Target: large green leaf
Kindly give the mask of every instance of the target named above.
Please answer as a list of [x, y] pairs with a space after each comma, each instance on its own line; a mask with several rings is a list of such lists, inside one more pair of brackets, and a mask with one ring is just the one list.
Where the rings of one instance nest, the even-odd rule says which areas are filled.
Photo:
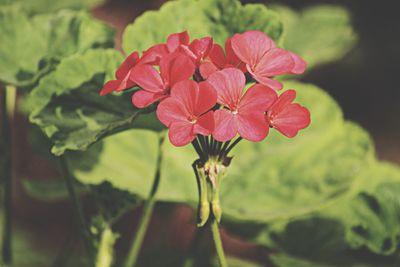
[[62, 60], [55, 70], [41, 80], [38, 86], [33, 89], [29, 97], [28, 105], [31, 109], [30, 121], [38, 125], [51, 140], [53, 144], [52, 152], [57, 155], [63, 154], [65, 150], [84, 150], [93, 143], [109, 134], [123, 129], [132, 127], [132, 121], [136, 121], [136, 127], [153, 128], [161, 127], [159, 123], [152, 123], [153, 119], [152, 115], [146, 115], [136, 120], [140, 110], [134, 108], [131, 102], [129, 93], [121, 95], [110, 95], [102, 98], [98, 94], [105, 81], [112, 78], [115, 70], [122, 61], [122, 55], [116, 50], [93, 49], [81, 54], [76, 54]]
[[36, 1], [28, 0], [0, 0], [0, 5], [14, 4], [17, 3], [21, 5], [26, 10], [30, 13], [44, 13], [53, 12], [61, 9], [68, 8], [75, 9], [90, 8], [105, 2], [104, 0], [34, 0]]
[[[333, 100], [321, 90], [312, 85], [288, 82], [287, 86], [299, 89], [299, 101], [310, 108], [312, 116], [312, 124], [310, 128], [302, 132], [295, 139], [288, 139], [273, 131], [267, 139], [261, 143], [242, 142], [233, 153], [235, 156], [230, 168], [228, 177], [223, 181], [221, 194], [224, 213], [224, 218], [236, 221], [264, 222], [279, 218], [287, 218], [311, 212], [346, 194], [351, 188], [356, 176], [365, 165], [371, 161], [373, 153], [369, 137], [357, 126], [344, 122], [339, 108]], [[79, 158], [74, 156], [69, 159], [77, 179], [84, 183], [93, 184], [109, 181], [117, 188], [123, 188], [143, 198], [147, 196], [154, 173], [157, 141], [156, 134], [145, 131], [134, 130], [113, 136], [95, 145]], [[194, 205], [197, 201], [197, 188], [191, 164], [197, 157], [190, 146], [178, 148], [167, 142], [163, 148], [165, 160], [162, 167], [160, 187], [157, 196], [160, 201], [169, 201], [187, 203]], [[89, 164], [84, 162], [96, 162], [96, 164]]]
[[322, 267], [363, 266], [367, 267], [382, 266], [395, 266], [396, 254], [398, 250], [400, 232], [400, 203], [399, 199], [400, 193], [400, 168], [391, 164], [378, 162], [371, 164], [360, 174], [352, 193], [329, 206], [325, 209], [311, 214], [306, 217], [301, 217], [289, 220], [278, 220], [265, 225], [262, 231], [260, 231], [251, 239], [256, 242], [267, 246], [280, 252], [272, 257], [277, 266], [299, 266]]
[[155, 44], [165, 42], [168, 35], [174, 32], [179, 32], [187, 29], [192, 38], [197, 38], [211, 35], [217, 43], [223, 44], [227, 38], [235, 33], [253, 29], [257, 29], [265, 32], [277, 41], [281, 34], [282, 26], [276, 13], [260, 4], [255, 4], [241, 5], [238, 0], [220, 0], [222, 1], [208, 0], [197, 1], [191, 0], [170, 1], [163, 5], [159, 11], [149, 11], [139, 17], [130, 25], [126, 29], [123, 36], [123, 47], [127, 53], [134, 50], [142, 51]]
[[345, 9], [339, 6], [327, 5], [319, 5], [306, 8], [299, 13], [297, 13], [288, 7], [280, 6], [273, 7], [281, 16], [284, 25], [283, 42], [284, 47], [301, 55], [307, 62], [309, 68], [336, 60], [341, 58], [354, 47], [357, 38], [351, 25], [351, 20], [349, 12]]
[[88, 13], [65, 10], [52, 14], [38, 15], [31, 17], [19, 7], [15, 5], [2, 7], [0, 10], [0, 31], [2, 38], [0, 49], [0, 81], [4, 83], [19, 86], [17, 87], [32, 85], [40, 77], [44, 74], [50, 71], [52, 67], [62, 58], [73, 54], [79, 51], [84, 51], [93, 47], [109, 47], [113, 45], [114, 34], [112, 29], [102, 23], [94, 20]]

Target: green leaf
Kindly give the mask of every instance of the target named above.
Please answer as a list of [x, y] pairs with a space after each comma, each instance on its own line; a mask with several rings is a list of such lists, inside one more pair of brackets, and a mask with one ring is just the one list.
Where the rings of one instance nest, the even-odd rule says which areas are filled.
[[307, 61], [309, 69], [318, 65], [331, 62], [340, 59], [352, 49], [357, 41], [357, 37], [352, 28], [350, 14], [345, 8], [339, 6], [329, 5], [320, 5], [307, 8], [298, 13], [288, 7], [278, 6], [272, 8], [280, 14], [284, 25], [283, 42], [283, 46], [287, 49], [292, 51], [300, 55]]
[[0, 10], [0, 31], [2, 35], [2, 44], [0, 47], [0, 82], [15, 85], [19, 87], [32, 85], [42, 76], [47, 73], [58, 63], [61, 58], [71, 55], [79, 51], [84, 51], [93, 47], [109, 47], [113, 45], [113, 40], [114, 34], [112, 29], [105, 25], [91, 18], [90, 14], [83, 12], [78, 12], [65, 10], [52, 14], [38, 15], [31, 17], [16, 5], [2, 7]]
[[55, 70], [41, 80], [38, 86], [33, 89], [30, 95], [28, 104], [31, 108], [30, 121], [38, 125], [53, 143], [52, 152], [57, 155], [61, 155], [67, 150], [84, 150], [100, 139], [114, 132], [133, 127], [132, 123], [135, 121], [135, 127], [150, 128], [157, 130], [161, 127], [159, 122], [154, 123], [154, 114], [140, 116], [140, 118], [136, 120], [140, 110], [134, 108], [131, 102], [129, 92], [121, 95], [109, 95], [101, 98], [98, 93], [105, 81], [113, 78], [115, 70], [122, 61], [122, 55], [116, 50], [93, 49], [81, 54], [76, 54], [62, 60]]
[[217, 43], [224, 44], [225, 40], [235, 33], [247, 30], [253, 30], [257, 29], [265, 32], [277, 41], [281, 34], [282, 26], [276, 13], [260, 4], [255, 4], [241, 5], [238, 0], [223, 0], [219, 1], [209, 0], [196, 1], [190, 0], [182, 0], [178, 1], [172, 1], [165, 4], [157, 11], [149, 11], [140, 16], [130, 25], [126, 29], [123, 36], [123, 47], [126, 52], [135, 50], [142, 51], [158, 43], [164, 43], [169, 34], [187, 29], [192, 39], [211, 35]]
[[265, 226], [251, 239], [255, 242], [269, 247], [280, 253], [271, 256], [277, 266], [303, 266], [318, 267], [363, 266], [367, 267], [382, 266], [395, 266], [396, 256], [398, 252], [400, 216], [399, 210], [400, 182], [400, 168], [391, 164], [378, 162], [372, 164], [359, 175], [352, 193], [322, 210], [311, 214], [304, 218], [300, 217], [289, 220], [280, 220], [272, 222]]
[[[339, 107], [327, 94], [314, 86], [300, 83], [288, 82], [286, 86], [298, 89], [298, 101], [310, 108], [312, 116], [312, 125], [293, 139], [289, 139], [273, 131], [266, 140], [260, 143], [241, 142], [233, 153], [235, 155], [227, 178], [223, 181], [221, 195], [224, 214], [222, 219], [239, 222], [265, 222], [280, 218], [290, 218], [308, 213], [322, 208], [331, 202], [345, 195], [351, 189], [357, 174], [372, 160], [373, 150], [368, 135], [354, 124], [344, 123]], [[108, 180], [114, 187], [128, 190], [142, 198], [146, 197], [151, 185], [151, 178], [154, 174], [157, 141], [156, 134], [135, 130], [110, 137], [95, 145], [79, 158], [73, 157], [69, 158], [74, 174], [80, 182], [90, 184], [97, 184]], [[162, 167], [160, 187], [156, 197], [161, 201], [188, 203], [194, 206], [197, 202], [197, 186], [191, 166], [196, 157], [191, 146], [177, 148], [166, 142], [163, 148], [165, 160]], [[89, 166], [84, 165], [84, 161], [97, 163]]]
[[46, 13], [53, 12], [58, 10], [67, 8], [76, 9], [91, 8], [106, 1], [103, 0], [37, 0], [33, 1], [29, 0], [0, 0], [0, 5], [13, 4], [17, 3], [21, 5], [26, 10], [30, 13]]
[[[47, 201], [56, 201], [68, 199], [69, 195], [64, 181], [56, 180], [50, 180], [42, 181], [31, 179], [22, 179], [21, 182], [23, 187], [25, 191], [29, 196], [40, 200]], [[79, 194], [87, 191], [85, 188], [76, 184], [75, 187]]]
[[359, 186], [359, 192], [347, 200], [346, 204], [342, 202], [329, 212], [328, 215], [341, 220], [346, 228], [346, 241], [354, 248], [366, 247], [377, 254], [390, 255], [395, 253], [400, 243], [399, 237], [400, 235], [400, 167], [392, 164], [386, 164], [380, 163], [375, 167], [369, 169], [367, 173], [363, 176]]

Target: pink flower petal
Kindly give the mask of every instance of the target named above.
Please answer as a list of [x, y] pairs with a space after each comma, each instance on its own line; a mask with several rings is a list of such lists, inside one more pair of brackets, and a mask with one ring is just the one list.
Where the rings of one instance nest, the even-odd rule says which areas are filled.
[[156, 114], [158, 118], [165, 126], [169, 127], [171, 123], [178, 121], [188, 121], [189, 114], [183, 104], [177, 99], [173, 97], [169, 97], [161, 102], [158, 106], [156, 112]]
[[143, 52], [142, 58], [140, 60], [140, 64], [145, 64], [158, 65], [160, 61], [161, 58], [169, 53], [166, 45], [164, 44], [157, 44]]
[[204, 62], [203, 64], [202, 62], [199, 68], [200, 74], [201, 75], [203, 79], [207, 79], [210, 75], [218, 71], [219, 69], [214, 63], [210, 62]]
[[161, 93], [156, 93], [150, 92], [143, 90], [139, 90], [132, 95], [132, 104], [138, 108], [144, 108], [161, 99], [165, 97], [165, 95]]
[[217, 99], [217, 94], [214, 88], [207, 82], [200, 82], [198, 91], [197, 96], [194, 112], [195, 115], [200, 115], [206, 112], [211, 109], [216, 105]]
[[267, 136], [269, 131], [269, 127], [264, 117], [264, 114], [260, 112], [247, 113], [243, 113], [239, 112], [237, 116], [238, 131], [241, 137], [245, 139], [250, 141], [257, 142], [261, 141]]
[[139, 55], [136, 51], [132, 53], [125, 59], [116, 72], [115, 75], [118, 80], [121, 80], [125, 78], [125, 77], [128, 73], [139, 61]]
[[245, 77], [243, 73], [239, 70], [235, 68], [229, 68], [216, 72], [210, 76], [207, 80], [214, 88], [216, 90], [218, 97], [218, 103], [228, 107], [232, 110], [236, 108], [239, 102], [243, 92], [245, 84]]
[[194, 126], [194, 131], [196, 134], [200, 134], [206, 136], [210, 135], [214, 130], [215, 126], [214, 116], [214, 112], [212, 111], [210, 111], [198, 118], [197, 122]]
[[269, 77], [276, 76], [284, 74], [290, 74], [295, 65], [295, 63], [289, 51], [279, 48], [273, 48], [263, 55], [259, 62], [256, 65], [253, 71], [257, 76]]
[[200, 63], [201, 59], [202, 59], [208, 56], [209, 53], [213, 46], [213, 41], [212, 37], [205, 37], [203, 38], [194, 40], [190, 43], [189, 48], [192, 51], [196, 58], [195, 59], [195, 63]]
[[109, 80], [111, 81], [107, 81], [103, 86], [102, 90], [100, 92], [100, 96], [103, 96], [108, 94], [114, 91], [116, 91], [116, 87], [117, 89], [120, 85], [121, 81], [119, 80]]
[[310, 115], [309, 110], [303, 107], [298, 104], [290, 104], [285, 107], [282, 111], [273, 118], [271, 122], [272, 126], [287, 137], [291, 138], [297, 135], [298, 131], [305, 128], [309, 126], [310, 122]]
[[262, 114], [277, 100], [278, 96], [276, 92], [272, 89], [261, 84], [255, 84], [248, 89], [240, 101], [239, 110], [240, 113], [253, 113], [258, 111]]
[[228, 110], [224, 109], [219, 109], [214, 112], [215, 128], [213, 134], [214, 138], [218, 141], [223, 142], [230, 140], [235, 137], [238, 131], [237, 123], [236, 120], [235, 115], [231, 114], [233, 113]]
[[170, 34], [167, 39], [167, 47], [169, 52], [171, 53], [177, 50], [180, 45], [186, 45], [186, 47], [189, 43], [189, 35], [187, 31], [182, 31], [184, 32]]
[[295, 54], [291, 52], [289, 52], [291, 56], [295, 63], [293, 69], [291, 71], [292, 74], [300, 74], [304, 73], [305, 70], [307, 66], [307, 64], [302, 58]]
[[142, 88], [147, 91], [155, 93], [159, 93], [164, 91], [164, 84], [159, 73], [152, 66], [148, 65], [137, 65], [132, 71], [130, 77], [131, 80], [133, 81]]
[[269, 50], [275, 46], [273, 40], [267, 36], [264, 32], [252, 30], [253, 31], [248, 31], [241, 34], [235, 34], [232, 38], [231, 42], [233, 50], [240, 60], [253, 67], [257, 62], [258, 63], [262, 56]]
[[220, 69], [221, 69], [225, 66], [226, 62], [225, 54], [223, 49], [220, 45], [216, 44], [214, 44], [208, 56], [212, 63]]
[[296, 97], [296, 91], [291, 89], [292, 90], [288, 90], [282, 93], [277, 100], [270, 108], [270, 112], [271, 116], [274, 116], [282, 111], [285, 106], [289, 105]]
[[271, 88], [275, 90], [280, 90], [283, 88], [283, 84], [280, 82], [264, 76], [259, 75], [253, 72], [249, 67], [249, 65], [246, 66], [249, 73], [251, 74], [253, 78], [261, 84]]
[[195, 71], [195, 67], [193, 63], [190, 58], [183, 54], [178, 52], [176, 52], [166, 56], [161, 59], [160, 64], [160, 72], [163, 79], [168, 85], [172, 87], [176, 83], [183, 80], [189, 79], [193, 75]]
[[194, 125], [191, 123], [187, 121], [177, 121], [179, 122], [174, 122], [170, 125], [169, 130], [169, 139], [172, 144], [176, 146], [184, 146], [190, 143], [194, 140], [196, 136], [193, 129]]

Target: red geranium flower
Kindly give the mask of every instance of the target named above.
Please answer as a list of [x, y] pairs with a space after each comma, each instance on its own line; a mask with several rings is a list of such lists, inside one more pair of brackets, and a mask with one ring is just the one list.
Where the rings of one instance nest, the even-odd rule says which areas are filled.
[[142, 62], [146, 64], [157, 65], [159, 64], [161, 58], [166, 55], [175, 52], [181, 45], [188, 46], [189, 44], [189, 35], [187, 31], [182, 31], [184, 32], [170, 34], [167, 38], [167, 40], [166, 44], [158, 44], [153, 46], [147, 50], [143, 52], [142, 61]]
[[274, 41], [261, 31], [248, 31], [241, 34], [235, 34], [232, 38], [232, 48], [235, 53], [246, 65], [248, 71], [252, 76], [256, 80], [260, 83], [277, 90], [282, 89], [283, 85], [278, 81], [270, 79], [272, 77], [285, 74], [299, 74], [303, 73], [306, 67], [305, 61], [295, 54], [280, 48], [275, 47]]
[[221, 46], [217, 44], [214, 44], [208, 56], [209, 61], [204, 62], [200, 66], [200, 73], [203, 78], [206, 79], [213, 73], [224, 68], [235, 67], [246, 73], [246, 65], [237, 57], [232, 48], [231, 42], [231, 38], [228, 38], [225, 44], [225, 53]]
[[264, 111], [276, 100], [276, 92], [269, 88], [260, 84], [256, 84], [251, 87], [244, 94], [245, 80], [244, 73], [235, 68], [229, 68], [216, 72], [210, 76], [207, 80], [217, 91], [218, 98], [217, 102], [222, 105], [225, 109], [218, 109], [215, 113], [215, 128], [213, 135], [215, 139], [222, 142], [230, 140], [238, 133], [245, 139], [252, 141], [262, 141], [267, 135], [269, 129], [264, 117]]
[[100, 92], [100, 96], [103, 96], [110, 93], [114, 91], [121, 91], [132, 87], [136, 84], [129, 78], [133, 67], [134, 67], [138, 64], [139, 60], [139, 56], [138, 52], [134, 51], [136, 52], [131, 53], [123, 62], [117, 70], [115, 74], [115, 75], [117, 79], [115, 80], [111, 80], [109, 81], [105, 84]]
[[189, 56], [192, 60], [194, 64], [198, 67], [202, 61], [202, 60], [206, 58], [210, 52], [213, 46], [213, 39], [210, 37], [203, 37], [205, 38], [197, 39], [193, 40], [188, 46], [184, 45], [180, 45], [180, 51], [181, 51]]
[[132, 80], [143, 89], [133, 94], [132, 98], [132, 102], [136, 107], [141, 108], [147, 107], [151, 104], [168, 96], [171, 89], [177, 82], [188, 79], [192, 76], [195, 70], [195, 67], [191, 60], [186, 55], [177, 52], [170, 54], [163, 57], [160, 61], [160, 73], [153, 66], [140, 64], [134, 68], [131, 74], [131, 80]]
[[214, 128], [214, 118], [212, 108], [216, 105], [217, 95], [214, 89], [206, 82], [197, 83], [191, 80], [185, 80], [174, 85], [171, 92], [171, 96], [160, 103], [156, 112], [158, 119], [169, 128], [169, 138], [172, 144], [176, 146], [183, 146], [188, 144], [194, 140], [197, 134], [200, 134], [206, 136], [211, 134]]
[[288, 90], [280, 95], [278, 99], [274, 102], [268, 110], [266, 114], [266, 118], [269, 125], [277, 130], [287, 137], [291, 138], [297, 135], [298, 131], [305, 128], [309, 126], [310, 122], [310, 113], [308, 109], [296, 103], [292, 103], [296, 96], [296, 92], [293, 90]]

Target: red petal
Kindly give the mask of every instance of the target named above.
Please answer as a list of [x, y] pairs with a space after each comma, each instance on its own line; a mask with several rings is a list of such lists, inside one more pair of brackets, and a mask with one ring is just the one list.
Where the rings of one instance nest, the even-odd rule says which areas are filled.
[[158, 106], [156, 112], [156, 114], [158, 118], [165, 126], [169, 127], [171, 123], [178, 121], [188, 121], [189, 114], [187, 112], [184, 106], [176, 98], [170, 97], [161, 102]]
[[218, 141], [223, 142], [230, 140], [235, 137], [238, 131], [237, 123], [236, 120], [235, 115], [231, 114], [233, 113], [228, 110], [224, 109], [218, 109], [218, 110], [214, 112], [215, 128], [213, 134], [214, 138]]
[[272, 126], [286, 136], [291, 138], [297, 135], [298, 131], [307, 127], [310, 123], [310, 115], [309, 110], [303, 107], [298, 104], [289, 104], [278, 114], [272, 119], [271, 124]]
[[102, 90], [100, 92], [100, 96], [103, 96], [110, 93], [114, 91], [118, 88], [121, 82], [122, 81], [116, 80], [109, 80], [111, 81], [107, 81], [103, 86]]
[[176, 83], [183, 80], [189, 79], [193, 75], [195, 71], [195, 67], [193, 63], [188, 56], [181, 53], [176, 52], [166, 56], [161, 59], [160, 64], [160, 72], [163, 79], [167, 84], [171, 87]]
[[291, 56], [294, 61], [294, 66], [292, 70], [291, 71], [292, 74], [300, 74], [304, 73], [305, 70], [307, 66], [307, 64], [302, 58], [295, 54], [291, 52], [289, 52]]
[[214, 88], [207, 82], [203, 82], [199, 83], [199, 90], [197, 96], [194, 113], [197, 117], [198, 116], [206, 112], [211, 109], [216, 105], [217, 99], [217, 94]]
[[140, 62], [141, 64], [145, 64], [158, 65], [159, 63], [161, 58], [169, 53], [166, 45], [164, 44], [157, 44], [159, 45], [155, 45], [147, 50], [143, 52], [142, 59], [141, 57]]
[[204, 62], [203, 64], [202, 62], [199, 68], [200, 74], [201, 75], [203, 79], [207, 79], [210, 75], [218, 71], [219, 69], [218, 67], [211, 62]]
[[208, 56], [214, 65], [215, 65], [220, 69], [221, 69], [225, 66], [226, 62], [225, 54], [222, 47], [220, 45], [216, 44], [214, 44]]
[[193, 130], [194, 126], [193, 124], [187, 121], [181, 121], [177, 122], [174, 122], [170, 125], [169, 130], [169, 138], [171, 143], [176, 146], [182, 146], [186, 145], [190, 143], [194, 140], [196, 136]]
[[210, 111], [198, 118], [197, 122], [194, 126], [194, 131], [196, 134], [200, 134], [206, 136], [210, 135], [214, 130], [215, 125], [214, 116], [214, 112], [212, 111]]
[[218, 98], [217, 102], [232, 109], [235, 109], [242, 95], [244, 89], [245, 83], [245, 77], [243, 73], [239, 70], [235, 68], [228, 68], [220, 71], [216, 72], [210, 76], [207, 80], [214, 88], [217, 92]]
[[266, 121], [263, 113], [243, 113], [239, 112], [237, 115], [238, 127], [238, 131], [241, 137], [245, 139], [250, 141], [257, 142], [261, 141], [267, 136], [269, 131], [269, 127]]
[[187, 31], [186, 31], [178, 33], [170, 34], [167, 39], [167, 47], [169, 52], [171, 53], [177, 50], [180, 45], [188, 45], [189, 43], [189, 35]]
[[279, 113], [296, 98], [296, 91], [294, 90], [287, 90], [281, 94], [277, 100], [270, 108], [270, 112], [271, 116], [274, 116]]
[[253, 70], [257, 76], [269, 77], [276, 76], [284, 74], [290, 74], [295, 65], [294, 61], [289, 51], [279, 48], [274, 48], [270, 50], [262, 57]]
[[125, 78], [125, 77], [128, 73], [139, 61], [139, 55], [136, 51], [132, 53], [125, 59], [116, 72], [115, 75], [118, 80], [121, 80]]
[[278, 96], [276, 92], [272, 89], [263, 85], [259, 84], [255, 84], [246, 91], [240, 102], [239, 109], [239, 113], [253, 113], [258, 111], [262, 114], [277, 100]]
[[185, 110], [185, 114], [188, 116], [197, 117], [206, 112], [215, 106], [217, 97], [216, 93], [214, 88], [206, 82], [201, 82], [199, 85], [195, 82], [191, 80], [186, 80], [178, 83], [173, 87], [171, 93], [171, 97], [177, 100], [182, 106]]
[[273, 40], [267, 36], [264, 32], [251, 30], [253, 31], [248, 31], [241, 34], [235, 34], [232, 38], [231, 42], [233, 50], [240, 60], [252, 66], [259, 62], [262, 56], [269, 50], [275, 46]]
[[237, 68], [238, 68], [244, 72], [246, 72], [246, 64], [239, 59], [233, 50], [231, 40], [233, 38], [228, 38], [225, 44], [226, 56], [226, 64], [228, 64]]
[[122, 91], [124, 90], [132, 87], [135, 86], [135, 82], [132, 81], [130, 77], [131, 71], [129, 71], [127, 75], [126, 75], [122, 81], [120, 81], [120, 84], [116, 90], [117, 91]]
[[197, 39], [193, 40], [189, 46], [189, 48], [193, 53], [196, 57], [195, 62], [199, 64], [200, 60], [208, 56], [209, 53], [213, 46], [213, 41], [212, 37], [203, 37], [205, 38]]
[[147, 91], [155, 93], [163, 92], [164, 90], [164, 84], [159, 73], [152, 66], [148, 65], [137, 65], [132, 71], [130, 77], [130, 79], [140, 86], [142, 88]]
[[191, 80], [185, 80], [179, 82], [175, 84], [171, 91], [171, 98], [175, 99], [176, 101], [180, 103], [180, 104], [184, 110], [187, 117], [194, 115], [194, 112], [197, 99], [199, 93], [199, 89], [198, 85], [195, 81]]
[[275, 90], [279, 90], [283, 88], [283, 84], [280, 82], [264, 76], [259, 75], [255, 73], [250, 69], [249, 65], [246, 65], [248, 71], [256, 81], [257, 81], [261, 84], [271, 88]]
[[146, 92], [148, 91], [143, 90], [139, 90], [132, 95], [132, 104], [138, 108], [144, 108], [161, 99], [165, 97], [165, 95], [158, 93]]

